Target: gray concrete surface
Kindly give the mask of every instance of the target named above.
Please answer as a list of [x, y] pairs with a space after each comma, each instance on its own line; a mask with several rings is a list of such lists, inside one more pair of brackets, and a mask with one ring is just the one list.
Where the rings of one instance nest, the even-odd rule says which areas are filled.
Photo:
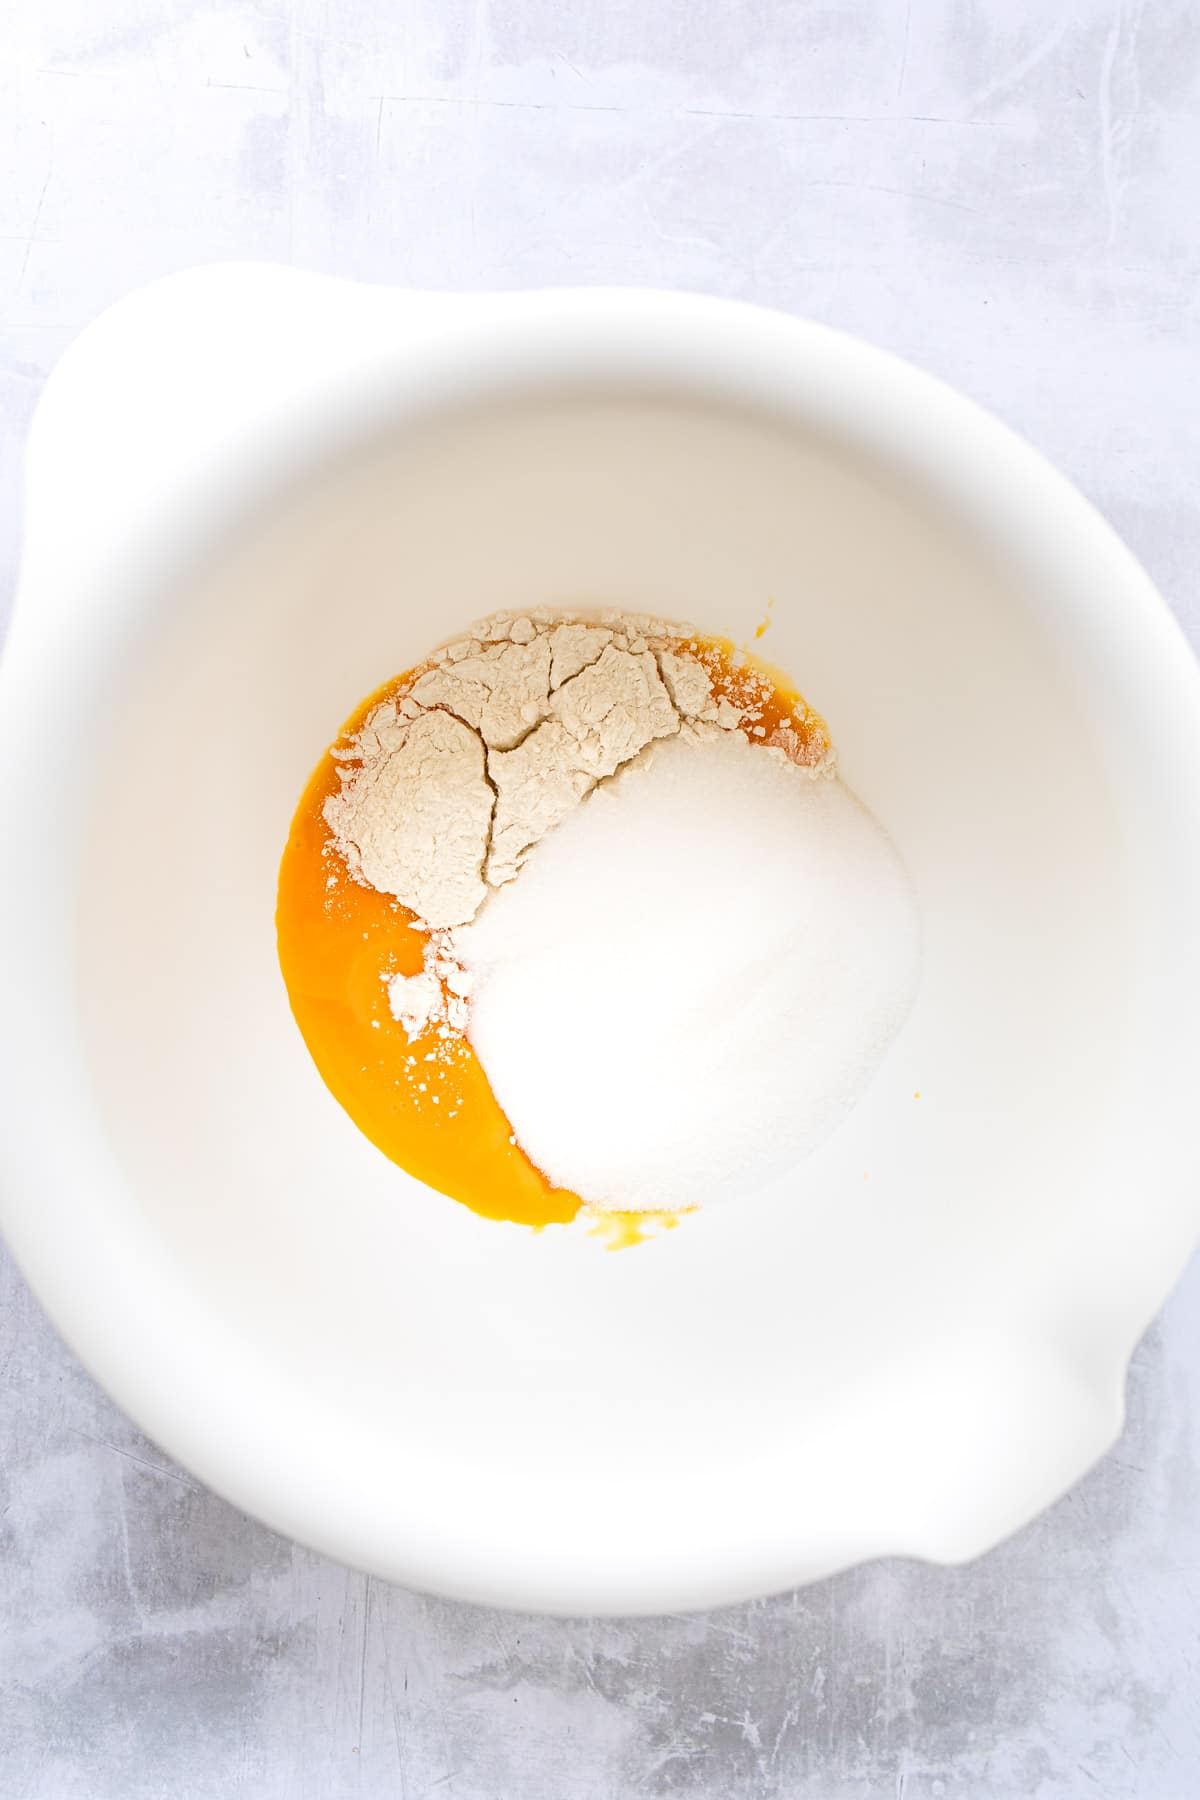
[[[1000, 412], [1065, 468], [1118, 526], [1200, 640], [1200, 203], [1200, 12], [1192, 0], [975, 0], [294, 0], [49, 0], [0, 15], [0, 589], [12, 586], [22, 438], [42, 380], [63, 344], [106, 302], [137, 281], [209, 257], [264, 256], [385, 282], [479, 286], [591, 282], [676, 284], [753, 298], [837, 323], [910, 356]], [[808, 1800], [1189, 1800], [1200, 1791], [1199, 1270], [1193, 1268], [1135, 1359], [1125, 1440], [1054, 1512], [971, 1569], [949, 1572], [888, 1563], [801, 1593], [700, 1618], [618, 1623], [552, 1622], [501, 1615], [391, 1590], [287, 1544], [218, 1501], [141, 1438], [61, 1347], [10, 1265], [0, 1269], [0, 1795], [29, 1800], [373, 1799], [624, 1800], [627, 1795]]]

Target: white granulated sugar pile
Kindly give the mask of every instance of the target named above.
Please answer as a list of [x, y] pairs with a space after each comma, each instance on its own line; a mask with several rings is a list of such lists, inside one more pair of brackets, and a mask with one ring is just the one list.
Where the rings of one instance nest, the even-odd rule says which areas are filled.
[[658, 742], [573, 810], [530, 852], [520, 879], [494, 893], [474, 923], [453, 933], [455, 953], [472, 978], [468, 1034], [520, 1144], [551, 1180], [607, 1210], [681, 1209], [750, 1194], [813, 1150], [857, 1100], [910, 1007], [916, 981], [918, 928], [905, 872], [884, 832], [836, 778], [814, 776], [732, 731]]

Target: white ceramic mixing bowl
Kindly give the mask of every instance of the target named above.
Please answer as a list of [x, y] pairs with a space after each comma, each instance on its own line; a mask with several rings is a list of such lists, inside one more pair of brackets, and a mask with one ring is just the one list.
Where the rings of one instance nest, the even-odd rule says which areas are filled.
[[[1200, 1210], [1194, 1095], [1200, 1028], [1200, 683], [1187, 646], [1144, 576], [1098, 515], [1028, 448], [962, 398], [893, 359], [827, 330], [741, 306], [679, 295], [572, 292], [461, 298], [384, 292], [261, 267], [200, 270], [133, 295], [87, 331], [52, 378], [31, 433], [22, 582], [0, 684], [3, 1226], [32, 1284], [77, 1352], [149, 1434], [228, 1497], [285, 1531], [388, 1578], [487, 1601], [553, 1610], [657, 1610], [718, 1602], [794, 1584], [885, 1551], [954, 1560], [982, 1550], [1062, 1492], [1117, 1434], [1126, 1358], [1192, 1246]], [[309, 770], [343, 717], [374, 686], [483, 611], [542, 603], [647, 609], [745, 639], [774, 598], [766, 649], [829, 720], [847, 779], [890, 831], [913, 875], [925, 938], [920, 996], [865, 1100], [815, 1157], [763, 1199], [714, 1209], [638, 1250], [613, 1256], [577, 1230], [497, 1226], [419, 1186], [362, 1138], [322, 1085], [290, 1016], [273, 949], [274, 880], [289, 818]]]

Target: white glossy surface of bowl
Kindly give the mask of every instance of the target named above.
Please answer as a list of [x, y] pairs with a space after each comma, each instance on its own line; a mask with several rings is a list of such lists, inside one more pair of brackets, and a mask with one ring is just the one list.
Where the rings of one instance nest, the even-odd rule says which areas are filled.
[[[982, 1550], [1064, 1490], [1116, 1435], [1126, 1357], [1192, 1247], [1199, 1211], [1191, 1097], [1200, 1031], [1200, 679], [1179, 632], [1127, 551], [1071, 487], [979, 410], [903, 364], [829, 331], [733, 304], [656, 293], [411, 296], [251, 267], [199, 271], [133, 295], [89, 329], [52, 378], [31, 436], [23, 581], [0, 684], [4, 827], [3, 1225], [28, 1275], [72, 1345], [146, 1430], [215, 1487], [280, 1528], [380, 1575], [497, 1603], [575, 1611], [662, 1611], [774, 1590], [886, 1551], [953, 1560]], [[479, 614], [503, 605], [600, 604], [655, 611], [744, 639], [775, 600], [767, 651], [829, 719], [847, 778], [890, 831], [914, 877], [925, 941], [919, 1000], [864, 1102], [808, 1164], [762, 1199], [716, 1209], [634, 1252], [610, 1256], [575, 1229], [534, 1234], [481, 1220], [402, 1175], [360, 1136], [322, 1086], [290, 1017], [273, 950], [273, 884], [289, 817], [310, 768], [341, 720], [370, 689]]]

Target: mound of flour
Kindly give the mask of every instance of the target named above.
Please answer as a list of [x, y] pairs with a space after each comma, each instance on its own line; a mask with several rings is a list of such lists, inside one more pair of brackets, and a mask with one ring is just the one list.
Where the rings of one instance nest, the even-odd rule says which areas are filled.
[[829, 1133], [859, 1097], [908, 1012], [915, 991], [918, 951], [915, 909], [906, 876], [885, 833], [836, 777], [819, 779], [732, 731], [697, 740], [681, 736], [657, 743], [573, 810], [529, 852], [520, 879], [495, 891], [475, 922], [453, 931], [455, 953], [472, 978], [468, 1034], [521, 1146], [552, 1181], [610, 1210], [682, 1209], [752, 1192], [799, 1161]]
[[340, 770], [340, 788], [322, 808], [336, 848], [354, 879], [400, 899], [430, 931], [445, 930], [472, 920], [491, 890], [515, 879], [532, 849], [602, 783], [660, 739], [746, 730], [817, 774], [833, 762], [825, 728], [802, 705], [791, 722], [767, 730], [758, 722], [769, 683], [749, 669], [741, 671], [742, 705], [716, 695], [689, 628], [646, 617], [602, 612], [589, 621], [536, 610], [527, 615], [498, 614], [473, 626], [473, 635], [445, 646], [407, 686], [373, 708], [359, 729], [332, 751]]

